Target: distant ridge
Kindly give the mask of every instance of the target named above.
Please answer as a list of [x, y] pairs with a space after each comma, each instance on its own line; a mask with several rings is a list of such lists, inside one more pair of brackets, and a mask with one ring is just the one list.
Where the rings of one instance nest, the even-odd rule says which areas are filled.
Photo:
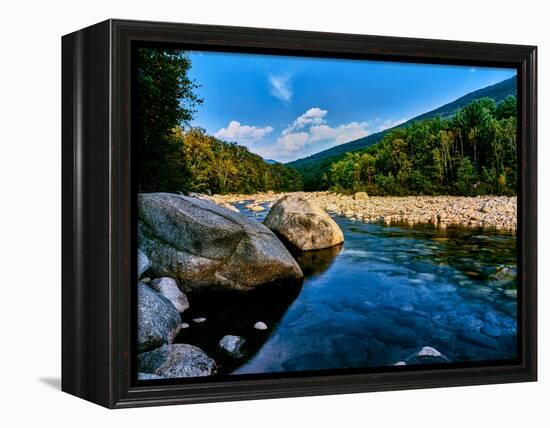
[[286, 164], [298, 170], [302, 175], [306, 189], [308, 188], [308, 180], [314, 172], [316, 181], [326, 169], [335, 161], [344, 156], [345, 153], [359, 151], [371, 146], [381, 141], [385, 134], [391, 130], [396, 128], [405, 126], [419, 120], [429, 119], [439, 115], [444, 118], [452, 116], [456, 111], [477, 99], [486, 97], [494, 99], [498, 103], [505, 99], [509, 95], [517, 96], [517, 78], [515, 76], [511, 78], [490, 86], [474, 91], [436, 109], [420, 115], [398, 126], [343, 144], [328, 149], [307, 157], [290, 162]]

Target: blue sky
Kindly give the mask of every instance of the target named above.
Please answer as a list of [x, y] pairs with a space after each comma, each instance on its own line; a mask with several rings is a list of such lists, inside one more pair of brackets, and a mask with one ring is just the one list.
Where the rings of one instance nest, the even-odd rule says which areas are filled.
[[235, 141], [267, 159], [272, 159], [282, 162], [292, 161], [388, 128], [454, 100], [467, 93], [501, 81], [515, 75], [516, 70], [479, 67], [415, 64], [369, 61], [208, 52], [189, 52], [192, 63], [190, 75], [200, 86], [198, 92], [204, 100], [191, 125], [203, 127], [210, 134], [227, 141]]

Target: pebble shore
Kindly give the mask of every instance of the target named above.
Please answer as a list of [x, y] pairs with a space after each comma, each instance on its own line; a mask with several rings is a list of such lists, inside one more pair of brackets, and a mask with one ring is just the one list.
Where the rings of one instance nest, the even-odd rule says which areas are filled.
[[[453, 196], [412, 196], [408, 197], [374, 196], [368, 196], [363, 192], [352, 195], [343, 195], [330, 192], [296, 192], [294, 193], [318, 205], [329, 213], [343, 216], [357, 221], [370, 222], [383, 222], [387, 224], [406, 224], [412, 226], [416, 224], [430, 224], [442, 229], [452, 226], [481, 227], [515, 232], [517, 228], [517, 197], [497, 196], [461, 197]], [[268, 192], [249, 195], [238, 195], [240, 194], [203, 196], [219, 204], [233, 204], [246, 201], [256, 210], [264, 209], [259, 204], [272, 203], [287, 193]]]

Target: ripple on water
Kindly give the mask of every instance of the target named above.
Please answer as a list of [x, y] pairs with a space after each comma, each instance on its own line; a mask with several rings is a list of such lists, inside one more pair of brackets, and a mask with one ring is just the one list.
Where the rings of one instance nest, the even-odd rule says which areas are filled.
[[508, 282], [493, 281], [489, 276], [501, 266], [516, 266], [516, 236], [495, 231], [451, 228], [441, 231], [428, 226], [408, 227], [387, 226], [377, 223], [359, 223], [335, 216], [346, 237], [343, 249], [319, 272], [306, 263], [315, 263], [314, 258], [298, 259], [307, 274], [300, 293], [254, 355], [250, 355], [234, 373], [255, 373], [265, 371], [288, 371], [333, 368], [390, 366], [427, 346], [434, 347], [452, 362], [459, 362], [515, 358], [517, 336], [515, 278]]

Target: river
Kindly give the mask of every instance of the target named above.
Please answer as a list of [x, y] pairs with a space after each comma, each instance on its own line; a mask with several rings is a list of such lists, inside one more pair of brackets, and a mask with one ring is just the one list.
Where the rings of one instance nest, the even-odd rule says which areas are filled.
[[[284, 298], [269, 297], [244, 301], [198, 304], [188, 317], [204, 316], [209, 320], [203, 325], [181, 334], [177, 341], [196, 344], [202, 347], [220, 363], [219, 374], [249, 374], [351, 368], [381, 367], [402, 364], [460, 363], [511, 360], [517, 358], [517, 316], [516, 267], [517, 259], [516, 238], [514, 234], [483, 229], [461, 228], [438, 229], [431, 226], [389, 226], [379, 223], [365, 223], [334, 216], [345, 236], [345, 243], [341, 247], [298, 255], [297, 259], [306, 277], [300, 289], [287, 292]], [[210, 345], [226, 334], [240, 335], [248, 341], [243, 358], [229, 358]], [[247, 202], [236, 204], [242, 214], [261, 222], [268, 211], [252, 212], [246, 209]], [[252, 326], [259, 320], [269, 325], [266, 331], [255, 330]], [[425, 347], [431, 347], [429, 358], [418, 358], [418, 352]]]

